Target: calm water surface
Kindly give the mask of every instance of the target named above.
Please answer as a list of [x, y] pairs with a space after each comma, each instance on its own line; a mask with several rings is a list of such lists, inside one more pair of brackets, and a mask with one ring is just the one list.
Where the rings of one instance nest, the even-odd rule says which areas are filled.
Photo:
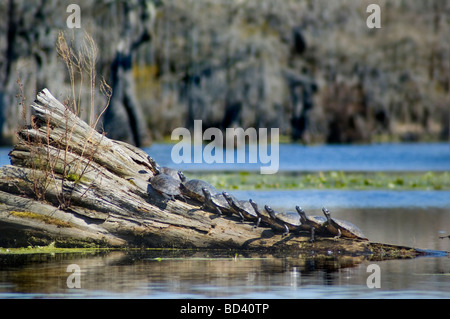
[[[444, 143], [388, 143], [386, 144], [358, 145], [329, 145], [307, 146], [296, 144], [279, 144], [279, 171], [327, 171], [332, 170], [355, 171], [450, 171], [450, 143]], [[145, 150], [154, 157], [159, 164], [185, 170], [203, 171], [208, 170], [238, 170], [259, 171], [261, 165], [266, 167], [266, 164], [256, 163], [249, 163], [248, 148], [236, 149], [234, 163], [194, 163], [193, 154], [201, 150], [192, 148], [192, 157], [189, 163], [174, 164], [171, 158], [172, 144], [155, 144]], [[237, 163], [237, 153], [245, 153], [246, 163]]]
[[[315, 258], [311, 255], [284, 256], [249, 254], [238, 252], [209, 252], [166, 250], [146, 250], [142, 251], [114, 251], [95, 254], [49, 254], [0, 256], [0, 298], [369, 298], [450, 298], [450, 259], [446, 256], [423, 257], [409, 260], [371, 261], [348, 257]], [[438, 237], [450, 234], [450, 191], [390, 191], [292, 190], [286, 191], [234, 191], [237, 197], [254, 200], [261, 204], [267, 203], [279, 210], [292, 210], [295, 205], [300, 205], [310, 214], [321, 214], [320, 208], [325, 205], [335, 217], [348, 220], [359, 226], [371, 241], [411, 246], [429, 250], [450, 251], [450, 240]], [[445, 143], [430, 144], [388, 144], [365, 146], [322, 146], [280, 145], [280, 170], [299, 171], [342, 170], [347, 171], [439, 171], [450, 170], [450, 146]], [[171, 145], [159, 144], [146, 149], [160, 164], [187, 170], [259, 170], [259, 164], [230, 165], [226, 164], [172, 164], [170, 158]], [[369, 289], [366, 284], [368, 264], [379, 264], [381, 271], [381, 289]], [[67, 289], [67, 267], [72, 263], [81, 267], [81, 289]], [[0, 149], [0, 166], [10, 163], [7, 154], [10, 149]]]
[[[229, 254], [194, 252], [189, 256], [181, 255], [176, 251], [152, 251], [132, 252], [117, 251], [89, 256], [72, 255], [34, 256], [35, 261], [25, 261], [31, 257], [15, 256], [8, 261], [3, 258], [0, 273], [0, 298], [240, 298], [412, 298], [450, 298], [450, 258], [425, 257], [409, 260], [383, 261], [361, 261], [351, 257], [343, 258], [314, 259], [303, 256], [241, 255], [236, 258]], [[66, 283], [68, 274], [66, 270], [69, 264], [78, 264], [82, 271], [80, 289], [68, 289]], [[368, 277], [367, 266], [374, 263], [380, 266], [381, 274], [381, 289], [368, 289], [366, 282]]]
[[[331, 170], [354, 171], [450, 171], [450, 143], [405, 143], [399, 144], [387, 143], [385, 144], [359, 145], [328, 145], [306, 146], [298, 144], [279, 144], [279, 171], [327, 171]], [[192, 157], [189, 163], [175, 164], [171, 158], [172, 144], [154, 144], [144, 150], [149, 154], [162, 166], [168, 166], [184, 170], [204, 171], [209, 170], [252, 170], [259, 171], [261, 163], [237, 163], [237, 153], [245, 153], [245, 161], [249, 162], [248, 148], [236, 149], [234, 163], [214, 163], [210, 164], [204, 163], [194, 163], [193, 154], [200, 149], [192, 148]], [[0, 167], [9, 163], [8, 154], [11, 148], [0, 148]], [[226, 153], [224, 150], [224, 162]]]

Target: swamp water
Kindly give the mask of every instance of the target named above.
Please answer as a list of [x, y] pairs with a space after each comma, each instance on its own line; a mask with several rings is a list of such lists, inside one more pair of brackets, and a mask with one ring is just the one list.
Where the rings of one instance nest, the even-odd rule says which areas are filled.
[[[70, 253], [0, 254], [0, 298], [261, 298], [265, 299], [278, 298], [450, 298], [450, 257], [438, 254], [406, 260], [365, 260], [361, 258], [344, 256], [285, 255], [261, 254], [232, 251], [197, 251], [148, 249]], [[270, 203], [273, 208], [291, 210], [296, 205], [300, 205], [310, 214], [320, 214], [320, 208], [325, 205], [335, 217], [348, 220], [359, 226], [371, 241], [410, 246], [435, 251], [450, 251], [450, 239], [438, 237], [450, 234], [450, 191], [408, 191], [372, 190], [364, 191], [342, 190], [278, 190], [274, 191], [235, 191], [236, 197], [253, 198], [256, 202]], [[314, 157], [318, 170], [365, 170], [376, 169], [382, 171], [397, 170], [450, 171], [450, 146], [446, 144], [425, 144], [414, 147], [402, 145], [370, 148], [370, 146], [322, 147], [318, 153], [318, 147], [288, 146], [291, 155], [300, 152], [314, 165]], [[79, 265], [81, 272], [81, 288], [67, 288], [68, 275], [67, 267], [72, 264]], [[371, 273], [366, 271], [371, 263], [380, 266], [380, 288], [368, 289], [367, 280]], [[294, 162], [280, 144], [280, 170], [309, 170], [303, 166], [292, 166]], [[162, 165], [174, 166], [164, 160], [170, 145], [156, 145], [147, 150]], [[340, 155], [319, 161], [319, 155], [329, 151]], [[347, 151], [358, 158], [358, 149], [361, 160], [348, 163], [351, 159], [344, 157]], [[7, 164], [7, 152], [2, 152], [1, 164]], [[193, 167], [188, 167], [200, 171], [212, 168]]]
[[[197, 252], [153, 250], [143, 251], [114, 251], [95, 254], [55, 254], [23, 255], [2, 257], [2, 264], [0, 272], [0, 298], [236, 298], [261, 299], [284, 298], [450, 298], [450, 260], [446, 257], [422, 257], [410, 260], [378, 261], [362, 261], [357, 258], [347, 257], [313, 258], [309, 256], [286, 256], [247, 254], [234, 255], [226, 252]], [[78, 264], [81, 270], [80, 288], [67, 288], [67, 280], [69, 273], [65, 271], [70, 264]], [[369, 274], [366, 267], [371, 264], [379, 265], [381, 271], [380, 288], [368, 289], [367, 282]]]

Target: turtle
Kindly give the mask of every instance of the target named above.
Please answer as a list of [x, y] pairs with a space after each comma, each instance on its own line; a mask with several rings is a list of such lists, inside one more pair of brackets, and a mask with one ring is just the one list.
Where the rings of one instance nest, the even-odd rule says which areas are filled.
[[164, 174], [158, 174], [157, 176], [151, 177], [149, 181], [152, 188], [156, 190], [159, 193], [165, 198], [174, 200], [176, 195], [177, 196], [185, 200], [185, 199], [180, 190], [180, 181], [179, 181], [171, 176]]
[[181, 182], [180, 187], [182, 194], [187, 196], [202, 203], [206, 202], [205, 201], [205, 196], [202, 190], [204, 188], [206, 188], [210, 193], [213, 196], [219, 193], [215, 187], [208, 183], [202, 180], [196, 179], [192, 179], [187, 181]]
[[202, 207], [202, 209], [208, 208], [211, 209], [216, 212], [219, 216], [222, 215], [222, 212], [230, 213], [233, 211], [232, 210], [228, 202], [223, 195], [224, 194], [219, 193], [214, 195], [211, 195], [211, 193], [207, 188], [203, 187], [202, 190], [203, 193], [205, 198], [205, 201]]
[[222, 194], [229, 204], [234, 213], [240, 216], [241, 217], [241, 221], [248, 220], [256, 221], [258, 218], [258, 216], [250, 202], [245, 200], [239, 200], [233, 197], [229, 194], [227, 192], [223, 192]]
[[187, 182], [187, 179], [182, 171], [177, 171], [177, 175], [179, 180], [180, 180], [181, 183]]
[[258, 217], [258, 218], [254, 226], [254, 228], [260, 227], [259, 226], [261, 222], [262, 222], [272, 228], [275, 228], [280, 229], [280, 225], [275, 219], [271, 218], [269, 214], [265, 210], [263, 211], [259, 210], [258, 206], [252, 199], [248, 200], [253, 207]]
[[280, 224], [284, 230], [282, 236], [284, 236], [288, 235], [290, 231], [299, 231], [301, 226], [300, 215], [296, 212], [292, 212], [288, 211], [284, 212], [278, 212], [273, 210], [270, 206], [266, 205], [265, 204], [265, 208], [268, 213], [269, 213], [270, 217]]
[[159, 166], [156, 162], [152, 157], [148, 156], [148, 159], [152, 166], [154, 170], [153, 171], [155, 175], [164, 174], [171, 176], [171, 177], [182, 182], [186, 180], [183, 173], [182, 172], [172, 168]]
[[315, 240], [315, 232], [324, 233], [328, 232], [325, 227], [324, 224], [327, 220], [325, 217], [321, 216], [306, 216], [306, 213], [299, 206], [295, 206], [297, 211], [300, 216], [301, 226], [300, 228], [305, 230], [309, 230], [311, 235], [310, 242], [314, 242]]
[[357, 226], [347, 221], [342, 220], [338, 219], [332, 218], [328, 210], [323, 206], [322, 210], [327, 220], [324, 225], [329, 232], [336, 236], [333, 238], [337, 239], [341, 237], [364, 240], [368, 240], [368, 239]]

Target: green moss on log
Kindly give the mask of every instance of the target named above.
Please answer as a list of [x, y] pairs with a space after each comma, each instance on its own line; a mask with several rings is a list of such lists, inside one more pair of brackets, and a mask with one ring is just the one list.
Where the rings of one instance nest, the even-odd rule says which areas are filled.
[[60, 227], [72, 227], [70, 223], [60, 220], [56, 218], [31, 212], [23, 211], [25, 212], [14, 211], [10, 211], [9, 214], [19, 218], [25, 218], [37, 220], [42, 221], [47, 224], [54, 225]]

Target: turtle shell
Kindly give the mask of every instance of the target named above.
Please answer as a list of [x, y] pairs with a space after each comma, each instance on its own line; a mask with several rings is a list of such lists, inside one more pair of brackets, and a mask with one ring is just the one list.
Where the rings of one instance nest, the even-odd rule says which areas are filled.
[[181, 184], [181, 193], [193, 199], [197, 200], [201, 202], [205, 202], [205, 197], [203, 193], [202, 188], [204, 188], [208, 190], [211, 194], [211, 196], [218, 194], [218, 192], [216, 188], [210, 184], [204, 181], [196, 179], [193, 179], [186, 182], [182, 183]]
[[153, 172], [156, 176], [157, 175], [163, 174], [168, 175], [181, 182], [184, 182], [183, 178], [185, 179], [183, 174], [179, 171], [175, 169], [173, 169], [169, 167], [160, 167], [152, 157], [148, 156], [148, 159], [153, 168]]
[[301, 223], [299, 214], [296, 212], [291, 211], [288, 211], [284, 212], [277, 212], [276, 217], [278, 220], [287, 225], [290, 229], [291, 230], [297, 230]]
[[234, 213], [238, 215], [244, 220], [244, 219], [251, 220], [257, 220], [258, 216], [249, 201], [243, 200], [239, 200], [235, 198], [226, 192], [221, 193], [227, 201], [234, 212]]
[[[161, 170], [162, 174], [168, 175], [172, 177], [180, 182], [183, 180], [180, 177], [180, 172], [178, 170], [167, 167], [162, 167]], [[184, 176], [183, 174], [182, 176]]]
[[283, 235], [287, 235], [291, 231], [298, 231], [301, 224], [300, 215], [296, 212], [281, 212], [275, 211], [267, 205], [265, 205], [265, 209], [269, 214], [274, 223], [272, 226], [276, 229], [283, 229], [284, 231]]
[[264, 210], [263, 211], [259, 210], [258, 206], [251, 198], [249, 201], [252, 206], [253, 206], [254, 210], [258, 217], [258, 219], [255, 225], [255, 228], [259, 226], [262, 221], [264, 225], [272, 226], [276, 221], [272, 219], [271, 219], [270, 215]]
[[335, 236], [339, 236], [339, 230], [340, 232], [340, 236], [348, 238], [367, 240], [367, 238], [358, 227], [350, 222], [330, 217], [330, 213], [324, 208], [322, 209], [328, 221], [324, 224], [327, 229]]
[[358, 227], [350, 222], [343, 220], [332, 218], [332, 221], [338, 226], [332, 225], [335, 227], [340, 229], [341, 231], [341, 236], [349, 238], [356, 238], [365, 240], [369, 240], [367, 238]]
[[175, 196], [181, 195], [181, 192], [179, 186], [180, 186], [180, 182], [168, 175], [164, 174], [160, 174], [155, 176], [150, 179], [150, 184], [154, 190], [155, 189], [158, 193], [164, 194], [172, 198]]
[[227, 212], [231, 212], [232, 209], [231, 208], [229, 204], [223, 195], [219, 193], [211, 197], [211, 199], [212, 203], [220, 209], [222, 210], [226, 210]]
[[307, 222], [309, 222], [314, 226], [312, 227], [318, 228], [323, 226], [326, 221], [326, 218], [322, 216], [312, 215], [307, 217]]
[[255, 211], [253, 207], [250, 203], [249, 201], [243, 200], [238, 200], [236, 204], [240, 207], [241, 211], [246, 219], [255, 220], [258, 216]]
[[306, 230], [310, 232], [311, 236], [310, 242], [314, 242], [315, 240], [316, 233], [327, 236], [333, 235], [327, 230], [326, 226], [325, 226], [328, 219], [322, 216], [306, 216], [306, 214], [299, 206], [295, 206], [297, 211], [300, 216], [301, 224], [300, 228], [304, 230]]
[[311, 216], [307, 216], [306, 214], [300, 207], [296, 206], [297, 211], [300, 216], [301, 223], [303, 229], [309, 229], [312, 227], [316, 228], [314, 229], [319, 229], [323, 228], [327, 220], [324, 216], [314, 216], [316, 215]]
[[205, 208], [209, 208], [216, 212], [221, 216], [222, 212], [228, 213], [232, 213], [232, 210], [229, 204], [223, 195], [221, 193], [211, 196], [210, 192], [206, 188], [202, 188], [205, 197], [205, 201], [203, 206], [202, 209]]

